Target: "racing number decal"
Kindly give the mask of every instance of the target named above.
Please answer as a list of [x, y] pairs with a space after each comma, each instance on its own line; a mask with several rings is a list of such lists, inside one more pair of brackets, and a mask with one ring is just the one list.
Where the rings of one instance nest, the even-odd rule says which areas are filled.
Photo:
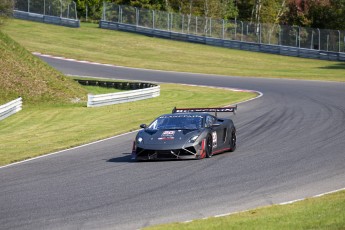
[[213, 133], [212, 131], [212, 136], [213, 148], [216, 148], [217, 146], [217, 134], [215, 130]]

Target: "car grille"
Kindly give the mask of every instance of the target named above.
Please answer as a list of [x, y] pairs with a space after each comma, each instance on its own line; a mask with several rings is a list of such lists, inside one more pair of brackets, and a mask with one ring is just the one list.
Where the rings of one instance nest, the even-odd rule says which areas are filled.
[[169, 150], [146, 150], [139, 148], [137, 150], [137, 157], [141, 158], [156, 159], [154, 158], [161, 159], [178, 159], [181, 157], [192, 156], [196, 154], [196, 151], [194, 147], [189, 147], [185, 149]]

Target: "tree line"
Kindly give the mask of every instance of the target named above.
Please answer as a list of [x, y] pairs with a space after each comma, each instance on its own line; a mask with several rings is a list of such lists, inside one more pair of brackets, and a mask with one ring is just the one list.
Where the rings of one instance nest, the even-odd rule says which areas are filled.
[[[120, 5], [129, 5], [134, 7], [165, 11], [191, 15], [230, 20], [235, 19], [255, 23], [269, 23], [326, 29], [345, 30], [345, 0], [75, 0], [77, 5], [78, 17], [82, 20], [101, 20], [103, 2], [114, 3]], [[13, 4], [14, 0], [0, 0], [0, 25], [3, 18], [7, 17], [13, 8]]]
[[[184, 14], [231, 20], [238, 19], [236, 20], [247, 21], [255, 23], [269, 23], [299, 26], [326, 29], [345, 30], [345, 0], [106, 0], [106, 2], [114, 3], [120, 5], [129, 5], [135, 7], [166, 11]], [[85, 19], [86, 15], [90, 20], [99, 20], [101, 17], [101, 12], [103, 4], [103, 0], [76, 0], [77, 6], [78, 14], [81, 19]]]

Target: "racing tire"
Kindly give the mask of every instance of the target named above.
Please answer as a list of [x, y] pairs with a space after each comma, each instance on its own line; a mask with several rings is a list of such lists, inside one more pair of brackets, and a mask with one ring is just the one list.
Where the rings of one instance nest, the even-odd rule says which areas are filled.
[[233, 128], [231, 132], [230, 147], [230, 152], [234, 152], [236, 149], [236, 130], [234, 129]]
[[212, 144], [213, 144], [212, 140], [212, 136], [209, 134], [208, 136], [207, 134], [205, 146], [206, 158], [211, 158], [212, 156], [212, 146], [213, 148]]

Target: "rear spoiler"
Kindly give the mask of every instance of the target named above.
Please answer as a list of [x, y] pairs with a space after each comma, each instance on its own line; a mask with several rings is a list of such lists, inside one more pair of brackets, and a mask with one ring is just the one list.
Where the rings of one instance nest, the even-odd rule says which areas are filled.
[[215, 113], [217, 117], [217, 112], [231, 112], [235, 114], [235, 112], [237, 109], [237, 104], [235, 107], [231, 107], [213, 108], [178, 108], [174, 107], [174, 110], [173, 108], [172, 113], [177, 113], [194, 112], [215, 112]]

